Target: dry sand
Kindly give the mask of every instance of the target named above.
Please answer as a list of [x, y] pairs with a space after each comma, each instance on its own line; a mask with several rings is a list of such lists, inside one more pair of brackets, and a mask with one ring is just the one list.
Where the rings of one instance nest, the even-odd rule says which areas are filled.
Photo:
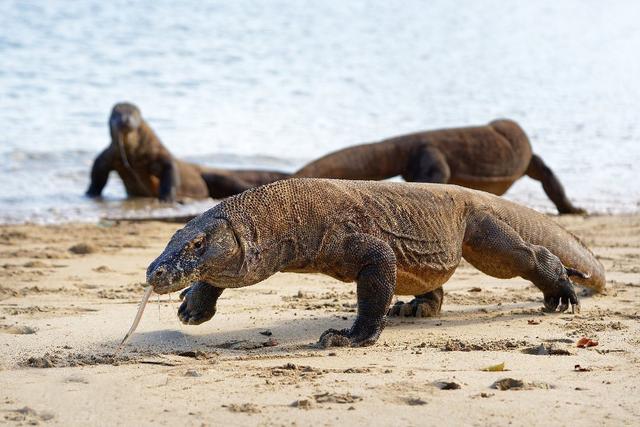
[[[257, 286], [224, 292], [213, 320], [200, 326], [182, 326], [176, 318], [177, 294], [152, 300], [139, 328], [117, 364], [109, 357], [131, 324], [141, 294], [146, 266], [161, 250], [178, 225], [155, 223], [107, 223], [96, 225], [35, 226], [0, 226], [0, 423], [67, 425], [399, 425], [457, 424], [480, 425], [640, 425], [640, 216], [565, 217], [558, 220], [590, 244], [608, 270], [608, 295], [584, 298], [580, 315], [541, 313], [541, 294], [524, 280], [499, 280], [484, 275], [464, 262], [447, 285], [443, 312], [440, 318], [391, 320], [377, 345], [367, 348], [322, 350], [313, 345], [325, 328], [350, 326], [355, 313], [355, 287], [320, 275], [278, 274]], [[492, 389], [493, 383], [506, 377], [522, 381], [522, 390]], [[582, 350], [575, 346], [581, 336], [597, 340], [600, 345]], [[506, 372], [484, 372], [482, 368], [504, 362]]]

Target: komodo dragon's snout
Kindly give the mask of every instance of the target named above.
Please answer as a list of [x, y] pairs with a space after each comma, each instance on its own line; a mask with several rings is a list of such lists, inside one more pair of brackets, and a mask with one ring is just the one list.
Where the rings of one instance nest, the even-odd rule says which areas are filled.
[[147, 270], [147, 283], [152, 286], [155, 292], [159, 294], [164, 294], [178, 291], [205, 278], [209, 282], [219, 283], [221, 288], [226, 287], [225, 282], [237, 275], [242, 260], [240, 245], [230, 224], [225, 219], [215, 219], [204, 227], [199, 227], [194, 224], [190, 223], [174, 235], [161, 255], [150, 264]]

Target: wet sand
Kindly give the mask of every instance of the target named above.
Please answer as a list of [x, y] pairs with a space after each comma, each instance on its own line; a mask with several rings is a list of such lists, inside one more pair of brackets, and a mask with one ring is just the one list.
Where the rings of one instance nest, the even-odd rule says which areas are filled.
[[[355, 314], [355, 287], [320, 275], [279, 274], [256, 286], [224, 292], [213, 320], [199, 326], [184, 326], [176, 319], [177, 294], [152, 299], [138, 330], [117, 362], [109, 357], [131, 324], [142, 292], [145, 269], [179, 225], [129, 222], [51, 226], [1, 226], [0, 236], [0, 421], [12, 425], [286, 425], [423, 424], [518, 425], [638, 425], [640, 410], [640, 216], [561, 217], [559, 221], [587, 242], [607, 268], [607, 295], [583, 298], [580, 315], [541, 313], [541, 294], [523, 279], [499, 280], [484, 275], [464, 262], [447, 285], [443, 313], [439, 318], [391, 320], [376, 346], [357, 349], [320, 349], [313, 346], [324, 329], [349, 327]], [[520, 389], [500, 390], [491, 386], [508, 377]], [[583, 336], [598, 342], [597, 346], [581, 349], [575, 344]], [[482, 368], [503, 363], [506, 371], [489, 373]]]

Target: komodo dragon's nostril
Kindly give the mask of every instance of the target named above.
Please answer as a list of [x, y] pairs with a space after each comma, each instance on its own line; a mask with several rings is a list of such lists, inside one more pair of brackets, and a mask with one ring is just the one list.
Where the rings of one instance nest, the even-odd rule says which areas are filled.
[[166, 269], [164, 266], [160, 266], [162, 267], [159, 267], [153, 272], [152, 277], [153, 281], [157, 282], [158, 281], [162, 279], [166, 274]]

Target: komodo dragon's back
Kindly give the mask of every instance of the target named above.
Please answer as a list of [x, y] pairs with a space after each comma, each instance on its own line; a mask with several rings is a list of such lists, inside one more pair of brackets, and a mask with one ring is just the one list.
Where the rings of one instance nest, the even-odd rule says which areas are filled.
[[332, 178], [359, 180], [381, 180], [400, 175], [405, 171], [406, 165], [412, 155], [411, 150], [415, 143], [419, 142], [419, 134], [408, 142], [402, 141], [396, 138], [378, 142], [362, 144], [350, 147], [330, 153], [310, 163], [295, 173], [295, 177]]
[[[296, 247], [302, 252], [312, 253], [320, 249], [327, 234], [341, 228], [340, 233], [363, 232], [382, 239], [392, 247], [398, 258], [399, 268], [403, 265], [430, 265], [433, 270], [450, 270], [459, 258], [466, 219], [471, 211], [487, 213], [509, 225], [528, 243], [545, 247], [558, 256], [564, 265], [589, 275], [589, 279], [575, 278], [577, 283], [599, 291], [605, 287], [604, 269], [591, 251], [574, 235], [543, 214], [488, 193], [451, 185], [296, 178], [277, 182], [253, 189], [225, 201], [217, 206], [228, 216], [235, 219], [235, 224], [253, 234], [250, 239], [258, 246], [273, 247], [272, 236], [296, 241]], [[310, 232], [303, 235], [296, 230], [304, 228], [306, 223]]]
[[516, 122], [506, 119], [494, 120], [487, 125], [448, 129], [431, 131], [430, 139], [446, 156], [451, 173], [450, 183], [456, 184], [461, 183], [464, 187], [475, 188], [474, 183], [497, 181], [514, 181], [521, 177], [527, 169], [532, 155], [532, 150], [528, 137], [524, 131]]
[[425, 146], [435, 147], [446, 157], [451, 176], [451, 183], [466, 183], [466, 187], [473, 188], [483, 182], [506, 181], [512, 182], [522, 176], [527, 169], [532, 153], [529, 141], [524, 131], [515, 121], [501, 118], [486, 125], [424, 131], [390, 138], [377, 142], [357, 145], [333, 152], [310, 163], [295, 173], [296, 177], [332, 178], [368, 180], [380, 180], [403, 174], [410, 182], [412, 173], [407, 170], [418, 167], [414, 164]]

